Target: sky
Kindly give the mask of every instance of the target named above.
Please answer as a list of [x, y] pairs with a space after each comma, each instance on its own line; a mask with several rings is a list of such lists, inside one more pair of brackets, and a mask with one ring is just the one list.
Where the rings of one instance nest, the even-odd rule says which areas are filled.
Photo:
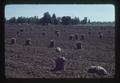
[[80, 20], [84, 19], [84, 17], [86, 17], [92, 21], [115, 21], [115, 9], [114, 5], [110, 4], [86, 4], [88, 5], [84, 4], [60, 4], [62, 5], [58, 4], [57, 5], [55, 4], [24, 4], [18, 5], [20, 4], [15, 5], [16, 4], [12, 5], [6, 5], [5, 8], [5, 17], [6, 19], [10, 19], [12, 17], [16, 17], [16, 18], [21, 16], [28, 17], [38, 16], [38, 18], [40, 18], [44, 16], [42, 15], [46, 12], [49, 12], [51, 16], [54, 12], [55, 13], [57, 17], [67, 16], [71, 16], [73, 19], [76, 15], [77, 18], [78, 16]]

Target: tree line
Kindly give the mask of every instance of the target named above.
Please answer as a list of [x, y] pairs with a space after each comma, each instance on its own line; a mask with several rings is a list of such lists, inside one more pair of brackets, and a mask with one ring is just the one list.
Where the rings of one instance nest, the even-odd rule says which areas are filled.
[[64, 25], [68, 25], [73, 24], [71, 25], [79, 24], [83, 24], [90, 23], [90, 18], [88, 21], [87, 17], [84, 17], [84, 19], [80, 21], [81, 20], [77, 17], [71, 18], [71, 16], [56, 17], [56, 16], [55, 12], [52, 16], [48, 13], [50, 12], [46, 12], [42, 15], [44, 16], [40, 18], [37, 17], [39, 16], [29, 17], [21, 17], [23, 16], [16, 18], [17, 17], [13, 17], [7, 20], [5, 18], [6, 23], [26, 23], [30, 24], [28, 23], [38, 24], [45, 25], [52, 24], [56, 25], [60, 24]]

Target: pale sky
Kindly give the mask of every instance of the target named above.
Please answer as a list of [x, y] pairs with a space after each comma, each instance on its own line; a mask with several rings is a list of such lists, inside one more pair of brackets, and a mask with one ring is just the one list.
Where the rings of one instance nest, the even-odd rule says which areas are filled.
[[90, 4], [92, 5], [88, 4], [56, 4], [58, 5], [54, 4], [24, 4], [18, 5], [19, 4], [15, 5], [6, 5], [5, 8], [5, 18], [9, 19], [10, 18], [15, 16], [16, 18], [21, 16], [28, 17], [39, 16], [37, 17], [41, 18], [45, 12], [49, 12], [52, 16], [53, 13], [55, 13], [57, 17], [67, 16], [71, 16], [72, 18], [76, 16], [77, 18], [78, 16], [81, 21], [84, 17], [89, 17], [87, 18], [91, 20], [92, 21], [115, 21], [115, 9], [114, 5], [110, 4]]

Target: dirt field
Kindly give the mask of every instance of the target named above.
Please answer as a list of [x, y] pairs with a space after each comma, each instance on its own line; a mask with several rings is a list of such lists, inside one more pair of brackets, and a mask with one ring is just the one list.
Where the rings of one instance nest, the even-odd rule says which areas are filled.
[[[102, 77], [95, 74], [87, 73], [88, 67], [94, 65], [98, 65], [104, 67], [109, 73], [110, 74], [103, 77], [108, 78], [113, 78], [115, 74], [115, 62], [114, 37], [115, 39], [114, 34], [115, 27], [105, 26], [100, 27], [94, 26], [93, 27], [87, 26], [73, 26], [53, 25], [45, 26], [29, 24], [24, 24], [20, 25], [16, 24], [6, 24], [5, 27], [5, 72], [6, 78], [98, 78]], [[65, 66], [65, 70], [63, 71], [49, 71], [55, 67], [55, 59], [62, 54], [66, 59]], [[69, 34], [79, 33], [79, 39], [77, 40], [69, 40]], [[82, 41], [82, 49], [75, 50], [75, 44], [78, 40]], [[31, 38], [32, 42], [32, 45], [28, 46], [24, 46], [26, 38]], [[64, 52], [60, 54], [55, 52], [55, 47], [59, 47], [57, 46], [61, 47]], [[55, 40], [55, 46], [54, 48], [50, 48], [48, 47], [51, 39]], [[12, 37], [16, 38], [16, 43], [17, 44], [13, 45], [10, 44], [10, 40]], [[59, 30], [60, 32], [60, 37], [55, 36], [55, 30]], [[103, 34], [103, 39], [98, 38], [98, 32], [102, 32]], [[81, 40], [80, 37], [81, 34], [85, 34], [85, 40]], [[16, 32], [20, 30], [21, 28], [24, 31], [17, 35], [16, 36]], [[46, 35], [42, 35], [42, 32], [46, 32]], [[90, 33], [92, 34], [88, 34], [88, 31], [92, 32]]]

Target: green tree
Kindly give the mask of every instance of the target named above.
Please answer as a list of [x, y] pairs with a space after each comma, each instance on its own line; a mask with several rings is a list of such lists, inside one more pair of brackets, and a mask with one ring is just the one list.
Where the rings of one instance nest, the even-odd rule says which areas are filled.
[[72, 19], [71, 18], [71, 22], [73, 25], [81, 23], [80, 22], [80, 21], [78, 17], [76, 17]]
[[45, 12], [43, 18], [42, 19], [43, 23], [48, 25], [48, 23], [51, 23], [51, 14], [50, 16], [49, 12]]
[[57, 24], [57, 19], [55, 14], [53, 14], [51, 20], [51, 24]]
[[23, 23], [23, 17], [22, 16], [20, 17], [17, 18], [17, 23]]
[[9, 23], [16, 23], [16, 19], [17, 18], [13, 17], [9, 19], [8, 22]]
[[62, 23], [61, 18], [62, 17], [57, 17], [56, 21], [57, 19], [57, 24], [61, 24]]
[[91, 23], [89, 18], [88, 23], [90, 24]]
[[81, 21], [81, 24], [86, 24], [87, 22], [87, 17], [83, 17], [85, 18]]
[[71, 17], [69, 16], [63, 16], [61, 20], [62, 20], [62, 24], [65, 25], [71, 24]]

